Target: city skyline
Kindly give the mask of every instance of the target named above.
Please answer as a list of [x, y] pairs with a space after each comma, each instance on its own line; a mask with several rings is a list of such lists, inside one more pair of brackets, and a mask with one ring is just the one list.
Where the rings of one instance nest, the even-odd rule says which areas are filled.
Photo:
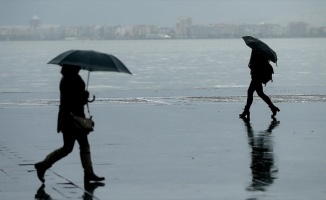
[[93, 40], [138, 39], [209, 39], [232, 38], [238, 38], [247, 35], [252, 35], [261, 38], [261, 37], [274, 38], [297, 38], [320, 37], [326, 37], [326, 26], [318, 27], [312, 27], [308, 24], [304, 22], [292, 22], [285, 26], [282, 26], [278, 24], [270, 24], [266, 23], [262, 24], [245, 24], [239, 25], [222, 23], [218, 24], [201, 24], [197, 25], [192, 23], [192, 18], [188, 17], [180, 18], [176, 21], [175, 27], [160, 27], [153, 25], [138, 25], [126, 27], [122, 26], [111, 26], [101, 25], [79, 26], [41, 25], [40, 19], [36, 16], [33, 16], [29, 22], [29, 26], [0, 26], [0, 41], [31, 40]]
[[28, 20], [35, 15], [41, 19], [43, 25], [83, 26], [88, 25], [106, 25], [111, 26], [115, 25], [128, 26], [138, 25], [142, 24], [147, 25], [155, 25], [163, 27], [173, 27], [178, 18], [184, 16], [193, 18], [193, 24], [213, 24], [217, 23], [244, 24], [272, 23], [284, 25], [293, 21], [300, 21], [305, 22], [313, 26], [326, 26], [326, 1], [320, 0], [266, 0], [262, 1], [256, 0], [186, 0], [119, 0], [98, 0], [94, 1], [84, 0], [77, 1], [73, 0], [64, 1], [60, 0], [53, 1], [27, 0], [23, 1], [19, 0], [3, 0], [0, 9], [0, 26], [11, 25], [28, 25]]

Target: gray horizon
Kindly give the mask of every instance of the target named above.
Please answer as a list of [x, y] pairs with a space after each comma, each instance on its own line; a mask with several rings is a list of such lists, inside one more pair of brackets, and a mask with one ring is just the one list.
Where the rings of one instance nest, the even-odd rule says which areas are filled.
[[0, 26], [9, 25], [28, 25], [29, 21], [34, 15], [39, 17], [43, 25], [116, 25], [129, 26], [142, 24], [164, 26], [170, 27], [174, 25], [179, 17], [191, 17], [194, 24], [235, 23], [233, 24], [269, 23], [286, 24], [292, 21], [302, 21], [314, 26], [326, 26], [326, 1], [322, 0], [218, 0], [96, 0], [92, 1], [88, 0], [57, 0], [53, 1], [49, 0], [45, 1], [37, 0], [2, 0], [0, 10]]

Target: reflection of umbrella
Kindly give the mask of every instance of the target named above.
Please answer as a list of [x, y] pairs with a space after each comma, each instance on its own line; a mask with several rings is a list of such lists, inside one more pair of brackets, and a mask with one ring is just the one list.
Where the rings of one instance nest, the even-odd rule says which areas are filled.
[[125, 73], [131, 74], [131, 73], [128, 69], [119, 59], [112, 55], [99, 52], [90, 50], [71, 50], [63, 53], [54, 58], [50, 61], [47, 63], [49, 64], [66, 65], [70, 65], [79, 66], [83, 69], [89, 71], [88, 75], [87, 86], [88, 86], [89, 77], [89, 73], [92, 71], [109, 71]]
[[247, 46], [248, 46], [252, 49], [255, 50], [261, 54], [266, 57], [270, 60], [275, 63], [277, 62], [277, 54], [266, 44], [260, 40], [251, 36], [245, 36], [241, 38], [243, 38]]

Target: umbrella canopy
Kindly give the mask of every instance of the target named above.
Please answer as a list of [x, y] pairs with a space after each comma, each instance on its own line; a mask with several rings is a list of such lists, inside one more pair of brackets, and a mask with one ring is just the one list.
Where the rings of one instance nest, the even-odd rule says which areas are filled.
[[71, 65], [80, 66], [82, 69], [90, 71], [108, 71], [126, 73], [131, 74], [131, 73], [128, 69], [119, 59], [112, 55], [99, 52], [91, 50], [71, 50], [64, 52], [54, 58], [50, 61], [49, 60], [48, 64], [67, 65]]
[[246, 36], [242, 37], [246, 44], [248, 46], [252, 49], [255, 50], [264, 56], [268, 59], [275, 63], [277, 62], [277, 54], [266, 44], [260, 40], [251, 36]]
[[88, 73], [86, 89], [88, 89], [89, 80], [89, 76], [91, 71], [106, 71], [119, 72], [123, 73], [132, 74], [129, 70], [119, 59], [112, 55], [99, 52], [91, 50], [70, 50], [65, 52], [64, 52], [57, 56], [47, 63], [48, 64], [66, 65], [80, 66], [82, 68], [80, 69], [88, 70]]

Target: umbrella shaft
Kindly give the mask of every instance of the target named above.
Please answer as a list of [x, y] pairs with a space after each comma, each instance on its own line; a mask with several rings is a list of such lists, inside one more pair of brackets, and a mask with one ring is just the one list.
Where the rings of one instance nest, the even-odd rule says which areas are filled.
[[88, 86], [89, 82], [90, 71], [88, 71], [87, 81], [86, 90], [88, 90]]

